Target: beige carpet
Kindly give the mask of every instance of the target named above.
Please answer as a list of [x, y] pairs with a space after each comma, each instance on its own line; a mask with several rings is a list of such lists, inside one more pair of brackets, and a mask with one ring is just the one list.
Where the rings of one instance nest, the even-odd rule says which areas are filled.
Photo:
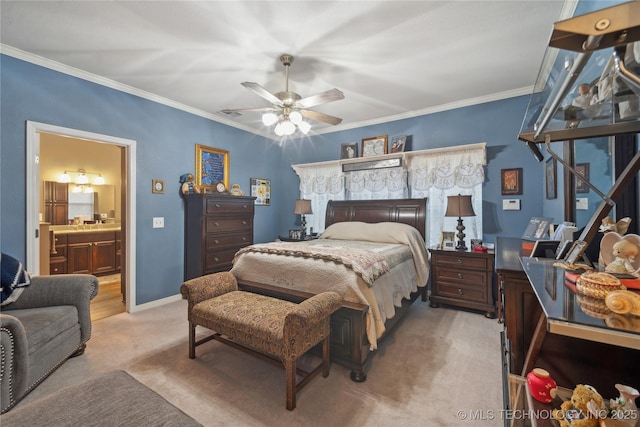
[[[317, 377], [298, 394], [297, 408], [291, 412], [285, 409], [284, 370], [214, 341], [198, 347], [196, 360], [188, 359], [186, 301], [179, 301], [135, 314], [120, 314], [94, 322], [92, 337], [83, 356], [70, 359], [25, 398], [21, 404], [46, 395], [70, 384], [76, 384], [111, 370], [122, 369], [206, 426], [439, 426], [504, 425], [499, 415], [502, 407], [501, 370], [499, 335], [502, 325], [479, 314], [443, 308], [430, 308], [427, 303], [417, 301], [397, 329], [383, 341], [372, 361], [366, 383], [353, 383], [346, 368], [333, 364], [329, 378]], [[496, 414], [495, 420], [462, 420], [458, 411], [479, 416], [490, 413]]]

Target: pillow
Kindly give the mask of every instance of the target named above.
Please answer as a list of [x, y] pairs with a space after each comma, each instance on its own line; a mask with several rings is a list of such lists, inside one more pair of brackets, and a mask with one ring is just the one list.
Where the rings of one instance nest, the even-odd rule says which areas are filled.
[[401, 243], [408, 244], [409, 239], [416, 238], [421, 240], [421, 236], [416, 228], [406, 224], [393, 222], [367, 223], [356, 221], [334, 223], [326, 228], [320, 238], [344, 240], [355, 240], [386, 243]]
[[10, 303], [16, 301], [25, 288], [31, 284], [29, 272], [24, 270], [21, 262], [7, 254], [1, 253], [0, 258], [1, 298], [0, 305], [5, 305]]

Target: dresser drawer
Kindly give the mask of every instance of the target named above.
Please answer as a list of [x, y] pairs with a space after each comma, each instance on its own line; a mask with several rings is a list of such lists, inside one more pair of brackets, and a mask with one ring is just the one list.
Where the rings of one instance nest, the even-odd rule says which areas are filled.
[[457, 268], [473, 269], [486, 270], [492, 267], [488, 258], [478, 257], [461, 256], [457, 256], [453, 253], [450, 255], [446, 255], [438, 254], [435, 262], [437, 265], [446, 266], [454, 266]]
[[216, 199], [207, 199], [205, 202], [205, 215], [217, 215], [221, 214], [228, 215], [247, 215], [253, 218], [254, 208], [254, 204], [245, 200], [235, 199], [224, 200]]
[[230, 231], [246, 231], [248, 227], [251, 227], [252, 223], [251, 217], [229, 218], [215, 218], [207, 217], [205, 225], [205, 233], [216, 233]]
[[458, 285], [446, 283], [440, 283], [438, 287], [438, 296], [445, 298], [455, 298], [456, 300], [477, 302], [482, 303], [487, 300], [486, 286], [485, 288], [474, 286]]
[[251, 233], [239, 233], [235, 234], [231, 234], [225, 235], [223, 234], [207, 235], [205, 239], [205, 247], [207, 251], [217, 250], [221, 248], [232, 246], [237, 247], [243, 247], [252, 244], [253, 237]]
[[440, 283], [447, 283], [455, 285], [460, 284], [465, 284], [471, 286], [477, 286], [486, 287], [488, 282], [487, 274], [486, 271], [478, 271], [462, 269], [436, 268], [434, 272], [436, 280]]
[[233, 248], [225, 250], [208, 252], [205, 256], [205, 263], [204, 267], [205, 273], [220, 271], [223, 269], [230, 269], [235, 254], [239, 248]]

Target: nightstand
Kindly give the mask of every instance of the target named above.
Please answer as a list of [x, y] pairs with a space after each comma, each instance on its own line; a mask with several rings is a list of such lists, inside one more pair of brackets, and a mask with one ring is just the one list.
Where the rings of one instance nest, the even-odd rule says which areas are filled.
[[283, 236], [279, 236], [278, 238], [280, 241], [287, 242], [297, 242], [313, 240], [318, 239], [318, 235], [314, 235], [316, 236], [307, 236], [303, 239], [290, 238], [290, 237]]
[[494, 318], [496, 310], [493, 298], [493, 286], [494, 256], [493, 252], [460, 251], [452, 250], [430, 249], [431, 257], [431, 287], [430, 306], [438, 307], [439, 303], [484, 311], [487, 318]]

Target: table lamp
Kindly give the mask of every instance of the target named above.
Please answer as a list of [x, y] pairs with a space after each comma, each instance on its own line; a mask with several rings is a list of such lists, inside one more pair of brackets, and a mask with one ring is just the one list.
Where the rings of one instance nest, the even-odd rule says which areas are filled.
[[458, 194], [457, 196], [448, 196], [447, 201], [447, 209], [445, 215], [447, 217], [458, 217], [458, 224], [456, 228], [458, 231], [457, 235], [458, 241], [456, 246], [456, 250], [467, 250], [464, 239], [465, 237], [464, 231], [465, 227], [464, 228], [462, 217], [475, 216], [470, 195], [462, 195]]
[[295, 205], [294, 214], [301, 215], [301, 239], [305, 239], [306, 235], [306, 223], [305, 214], [312, 214], [311, 200], [305, 199], [297, 199]]

